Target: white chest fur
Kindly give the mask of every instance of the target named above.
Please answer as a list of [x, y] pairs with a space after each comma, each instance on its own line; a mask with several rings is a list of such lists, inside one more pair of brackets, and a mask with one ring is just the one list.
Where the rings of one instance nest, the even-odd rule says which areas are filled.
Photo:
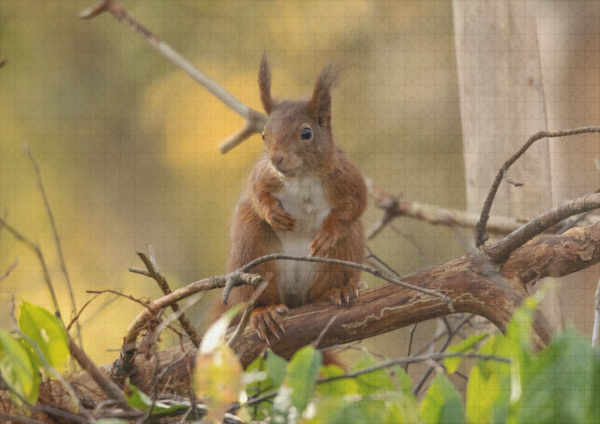
[[[276, 233], [281, 242], [283, 254], [301, 256], [307, 256], [310, 252], [310, 246], [320, 229], [321, 225], [330, 212], [331, 208], [324, 195], [321, 182], [316, 177], [298, 177], [286, 179], [282, 190], [274, 195], [280, 202], [285, 211], [291, 214], [295, 222], [295, 230]], [[278, 262], [280, 276], [278, 288], [283, 301], [287, 304], [297, 305], [305, 303], [307, 294], [320, 267], [318, 263], [282, 260]]]

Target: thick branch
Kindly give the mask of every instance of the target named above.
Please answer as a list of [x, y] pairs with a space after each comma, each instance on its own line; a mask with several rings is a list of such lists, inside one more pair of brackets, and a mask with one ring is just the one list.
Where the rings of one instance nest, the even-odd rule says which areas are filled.
[[557, 223], [571, 216], [586, 212], [595, 209], [600, 208], [600, 194], [596, 193], [585, 196], [581, 198], [572, 200], [564, 204], [558, 206], [542, 214], [517, 230], [510, 234], [495, 245], [487, 249], [486, 252], [490, 257], [494, 263], [501, 263], [515, 250], [547, 229]]
[[[383, 217], [367, 230], [366, 235], [367, 240], [371, 240], [378, 235], [380, 231], [396, 217], [404, 216], [424, 221], [434, 225], [442, 225], [452, 227], [475, 228], [480, 218], [478, 214], [471, 213], [460, 210], [443, 208], [433, 205], [421, 203], [402, 196], [395, 196], [379, 187], [370, 177], [365, 179], [369, 193], [375, 201], [376, 206], [384, 211]], [[494, 215], [490, 217], [492, 222], [486, 227], [487, 232], [505, 235], [519, 229], [527, 220], [522, 218], [506, 217]], [[588, 220], [580, 225], [589, 225], [595, 223], [597, 219]], [[552, 231], [553, 227], [548, 230]]]
[[[457, 312], [472, 313], [485, 317], [504, 330], [515, 309], [527, 295], [524, 282], [532, 282], [548, 276], [564, 276], [600, 263], [600, 223], [588, 227], [572, 229], [562, 235], [542, 235], [516, 250], [501, 267], [493, 265], [482, 252], [475, 252], [404, 277], [408, 283], [444, 293], [451, 298]], [[285, 357], [290, 357], [297, 349], [314, 341], [333, 315], [340, 314], [318, 344], [322, 348], [365, 339], [417, 323], [444, 316], [449, 313], [447, 306], [441, 299], [391, 284], [362, 292], [360, 299], [353, 299], [347, 308], [328, 304], [313, 304], [292, 310], [290, 317], [282, 320], [287, 334], [280, 343], [273, 340], [273, 349]], [[195, 355], [196, 350], [190, 342], [182, 347], [178, 346], [158, 353], [160, 362], [166, 366], [157, 390], [184, 393], [189, 384], [186, 355]], [[265, 346], [252, 328], [247, 328], [232, 346], [246, 366], [257, 357]], [[135, 359], [138, 373], [130, 377], [132, 382], [143, 390], [151, 388], [152, 362], [140, 355]], [[551, 329], [541, 314], [537, 312], [534, 327], [534, 344], [541, 349], [551, 338]], [[92, 389], [94, 384], [86, 373], [79, 373], [72, 377], [75, 385], [89, 396], [96, 396]], [[114, 366], [110, 363], [100, 367], [109, 374]], [[237, 328], [233, 327], [228, 333], [230, 337]]]

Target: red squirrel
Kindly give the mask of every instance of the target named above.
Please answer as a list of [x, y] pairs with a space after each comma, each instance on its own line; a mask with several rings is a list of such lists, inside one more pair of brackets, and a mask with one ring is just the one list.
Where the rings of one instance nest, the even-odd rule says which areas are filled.
[[[245, 189], [238, 202], [232, 219], [230, 236], [231, 246], [227, 272], [232, 272], [259, 257], [275, 253], [303, 256], [325, 257], [361, 263], [364, 255], [364, 236], [360, 218], [366, 207], [367, 189], [361, 174], [334, 139], [331, 124], [331, 90], [339, 79], [341, 69], [332, 64], [326, 65], [318, 77], [310, 100], [278, 100], [271, 97], [271, 75], [265, 54], [263, 54], [258, 77], [261, 103], [269, 118], [262, 133], [266, 152], [253, 167]], [[282, 315], [290, 313], [288, 309], [320, 301], [329, 301], [338, 305], [347, 304], [367, 284], [360, 280], [360, 270], [344, 266], [324, 263], [279, 260], [262, 263], [248, 272], [264, 275], [273, 274], [270, 284], [258, 299], [250, 320], [260, 338], [268, 343], [268, 332], [279, 338], [279, 331], [286, 332], [281, 324]], [[213, 318], [236, 304], [249, 300], [256, 287], [245, 285], [232, 289], [227, 305], [220, 303], [213, 308]]]

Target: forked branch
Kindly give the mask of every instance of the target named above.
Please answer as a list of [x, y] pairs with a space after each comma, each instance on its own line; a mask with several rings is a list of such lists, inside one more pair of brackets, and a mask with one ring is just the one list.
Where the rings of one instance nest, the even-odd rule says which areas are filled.
[[118, 0], [101, 0], [95, 5], [83, 11], [78, 15], [83, 19], [91, 19], [106, 11], [111, 13], [118, 21], [123, 23], [131, 28], [166, 58], [182, 70], [226, 105], [246, 120], [244, 127], [224, 141], [221, 145], [220, 149], [223, 154], [234, 148], [253, 135], [262, 132], [267, 118], [261, 113], [252, 109], [243, 103], [218, 83], [196, 68], [166, 43], [134, 19]]
[[541, 131], [531, 136], [523, 146], [510, 158], [506, 161], [497, 174], [484, 204], [479, 221], [477, 225], [476, 247], [483, 246], [488, 237], [486, 233], [486, 228], [489, 218], [489, 214], [497, 191], [502, 180], [505, 176], [509, 168], [538, 140], [545, 138], [561, 137], [586, 133], [600, 133], [600, 126], [591, 126], [587, 127], [582, 127], [575, 129], [560, 131]]

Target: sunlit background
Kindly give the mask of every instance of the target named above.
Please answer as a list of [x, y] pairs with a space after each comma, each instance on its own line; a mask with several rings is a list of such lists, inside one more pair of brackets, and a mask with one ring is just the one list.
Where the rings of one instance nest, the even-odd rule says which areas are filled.
[[[10, 224], [41, 245], [65, 317], [71, 318], [71, 307], [48, 216], [37, 185], [34, 170], [22, 147], [27, 142], [39, 166], [60, 236], [78, 307], [93, 297], [86, 290], [114, 289], [139, 298], [158, 298], [162, 294], [153, 280], [127, 272], [129, 266], [142, 267], [135, 250], [147, 252], [152, 243], [158, 262], [172, 289], [225, 271], [230, 217], [247, 173], [263, 150], [261, 136], [255, 136], [224, 156], [217, 148], [222, 141], [245, 121], [155, 51], [144, 40], [106, 13], [86, 22], [77, 18], [78, 12], [93, 4], [94, 0], [50, 1], [0, 0], [0, 55], [9, 61], [0, 71], [0, 213], [6, 212]], [[280, 98], [308, 97], [321, 66], [332, 57], [345, 64], [344, 80], [334, 94], [333, 123], [337, 139], [363, 173], [394, 194], [404, 193], [408, 198], [449, 208], [465, 209], [464, 168], [451, 1], [184, 1], [124, 0], [123, 4], [135, 18], [247, 105], [261, 111], [256, 78], [261, 52], [268, 52], [273, 74], [273, 94]], [[600, 21], [599, 2], [540, 2], [543, 75], [549, 82], [547, 94], [551, 130], [600, 124]], [[378, 256], [403, 275], [465, 252], [453, 230], [407, 219], [397, 219], [396, 227], [413, 235], [426, 253], [425, 260], [408, 240], [387, 229], [369, 246]], [[127, 326], [142, 308], [133, 302], [107, 294], [94, 301], [82, 315], [84, 348], [99, 365], [114, 360]], [[0, 316], [3, 328], [12, 328], [9, 315], [12, 293], [51, 309], [50, 298], [36, 256], [4, 230], [0, 233], [0, 275], [19, 257], [19, 266], [1, 283]], [[593, 317], [593, 294], [600, 272], [598, 266], [585, 271], [586, 292], [571, 291], [577, 304], [568, 318], [589, 334]], [[404, 355], [408, 328], [363, 343], [386, 356]], [[600, 187], [600, 176], [574, 182], [573, 198]], [[202, 332], [210, 294], [188, 313]], [[574, 152], [600, 151], [597, 139], [579, 139], [571, 145]], [[416, 346], [429, 339], [436, 324], [427, 322], [416, 331]], [[367, 228], [382, 215], [371, 202], [362, 222]], [[569, 66], [577, 55], [584, 55], [583, 65]], [[171, 335], [165, 335], [164, 346], [174, 343]], [[371, 287], [382, 283], [364, 276]]]

